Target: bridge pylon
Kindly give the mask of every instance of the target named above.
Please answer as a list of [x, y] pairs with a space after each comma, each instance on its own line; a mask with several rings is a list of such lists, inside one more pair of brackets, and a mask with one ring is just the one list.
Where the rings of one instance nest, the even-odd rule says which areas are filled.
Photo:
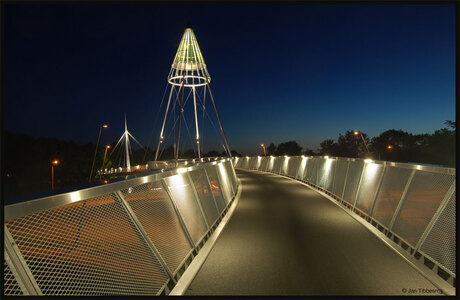
[[180, 154], [181, 126], [182, 118], [185, 122], [184, 112], [186, 101], [184, 103], [184, 95], [193, 95], [194, 116], [195, 130], [195, 140], [198, 158], [201, 159], [200, 130], [197, 107], [201, 107], [204, 115], [206, 95], [208, 93], [211, 99], [213, 106], [219, 125], [220, 133], [224, 142], [223, 146], [229, 158], [231, 153], [223, 127], [210, 86], [211, 79], [191, 25], [189, 23], [186, 28], [181, 40], [168, 77], [169, 96], [165, 111], [161, 130], [155, 156], [155, 161], [158, 161], [160, 151], [160, 147], [165, 140], [165, 127], [168, 116], [168, 112], [174, 107], [178, 107], [178, 117], [174, 126], [177, 124], [177, 133], [174, 151], [174, 157], [177, 163]]

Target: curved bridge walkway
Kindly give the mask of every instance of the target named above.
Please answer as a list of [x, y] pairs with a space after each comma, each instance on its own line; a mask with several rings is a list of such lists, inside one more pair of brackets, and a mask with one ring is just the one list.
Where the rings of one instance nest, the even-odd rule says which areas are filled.
[[[233, 214], [200, 270], [186, 291], [185, 295], [400, 295], [409, 294], [420, 289], [437, 290], [435, 286], [426, 279], [393, 250], [361, 224], [332, 202], [313, 190], [300, 183], [281, 176], [256, 171], [236, 170], [242, 185], [241, 197]], [[440, 293], [430, 291], [431, 295]]]

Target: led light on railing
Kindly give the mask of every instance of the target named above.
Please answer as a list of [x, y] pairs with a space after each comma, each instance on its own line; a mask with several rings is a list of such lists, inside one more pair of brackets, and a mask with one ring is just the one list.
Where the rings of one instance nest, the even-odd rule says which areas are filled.
[[211, 163], [214, 165], [216, 165], [218, 163], [214, 161], [214, 162]]
[[74, 202], [80, 201], [81, 199], [80, 193], [77, 191], [78, 192], [74, 192], [70, 193], [71, 201]]
[[324, 156], [325, 159], [329, 159], [329, 156]]
[[371, 159], [365, 159], [364, 162], [367, 163], [371, 163], [374, 161]]

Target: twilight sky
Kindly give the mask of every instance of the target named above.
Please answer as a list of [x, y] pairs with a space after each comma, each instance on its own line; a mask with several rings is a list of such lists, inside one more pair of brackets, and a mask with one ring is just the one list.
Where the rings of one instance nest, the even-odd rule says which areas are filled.
[[169, 71], [186, 24], [190, 20], [212, 79], [211, 86], [231, 148], [243, 154], [260, 154], [260, 143], [279, 143], [295, 139], [303, 148], [317, 149], [321, 141], [328, 138], [334, 139], [348, 130], [359, 129], [373, 137], [388, 129], [401, 129], [415, 134], [432, 132], [443, 127], [445, 119], [455, 120], [455, 4], [369, 4], [320, 5], [312, 4], [191, 4], [145, 4], [56, 4], [52, 5], [8, 4], [4, 6], [4, 129], [15, 132], [75, 141], [79, 143], [96, 142], [99, 124], [106, 122], [111, 127], [102, 134], [102, 144], [117, 140], [123, 132], [123, 119], [126, 112], [130, 132], [144, 145], [156, 147], [159, 125], [154, 123], [165, 89]]

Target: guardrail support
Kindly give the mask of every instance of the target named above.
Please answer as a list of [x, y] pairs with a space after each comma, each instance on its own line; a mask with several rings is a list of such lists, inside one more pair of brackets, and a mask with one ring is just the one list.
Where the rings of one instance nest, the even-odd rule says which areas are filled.
[[383, 170], [382, 169], [382, 174], [377, 185], [377, 188], [373, 198], [374, 199], [372, 205], [371, 209], [369, 213], [369, 217], [371, 217], [373, 216], [377, 200], [383, 183], [383, 179], [385, 175], [387, 169], [387, 165], [385, 161], [384, 163]]
[[416, 245], [415, 248], [413, 255], [419, 250], [425, 241], [428, 235], [431, 231], [439, 217], [444, 210], [445, 208], [448, 204], [452, 196], [456, 189], [455, 183], [456, 185], [455, 179], [446, 193], [435, 213], [431, 219], [425, 230]]
[[177, 206], [175, 199], [166, 182], [165, 179], [161, 179], [160, 181], [162, 185], [162, 186], [169, 196], [174, 208], [177, 217], [187, 239], [191, 247], [196, 251], [196, 247], [190, 234], [181, 215]]
[[168, 267], [167, 264], [154, 244], [150, 239], [148, 235], [144, 229], [141, 223], [124, 197], [120, 190], [114, 193], [115, 199], [122, 207], [127, 214], [131, 225], [135, 231], [139, 232], [142, 238], [149, 249], [154, 255], [158, 260], [163, 269], [170, 279], [176, 284], [176, 281], [173, 276]]
[[344, 181], [344, 184], [341, 196], [341, 200], [344, 201], [344, 195], [346, 187], [348, 174], [349, 169], [350, 161], [351, 160], [347, 159], [347, 168]]
[[191, 177], [190, 172], [186, 172], [188, 173], [185, 173], [187, 178], [190, 183], [191, 188], [194, 195], [194, 197], [199, 208], [202, 218], [203, 219], [208, 230], [209, 230], [210, 227], [207, 221], [203, 208], [201, 204], [193, 182]]
[[5, 262], [9, 268], [15, 279], [20, 289], [24, 295], [29, 295], [29, 293], [27, 289], [21, 279], [8, 254], [5, 247], [4, 252], [4, 258]]
[[414, 176], [416, 172], [416, 170], [412, 170], [410, 177], [409, 177], [402, 195], [391, 221], [388, 227], [388, 231], [392, 231], [394, 224], [399, 215], [406, 200], [406, 197], [411, 183]]
[[362, 181], [363, 177], [363, 175], [367, 166], [365, 162], [363, 162], [362, 171], [360, 175], [358, 186], [357, 185], [355, 197], [352, 210], [354, 212], [357, 210], [355, 210], [358, 197], [361, 186]]
[[18, 248], [13, 238], [5, 223], [4, 225], [4, 250], [9, 257], [12, 268], [11, 269], [13, 273], [21, 288], [25, 288], [24, 293], [30, 295], [43, 295], [37, 283], [26, 262]]

